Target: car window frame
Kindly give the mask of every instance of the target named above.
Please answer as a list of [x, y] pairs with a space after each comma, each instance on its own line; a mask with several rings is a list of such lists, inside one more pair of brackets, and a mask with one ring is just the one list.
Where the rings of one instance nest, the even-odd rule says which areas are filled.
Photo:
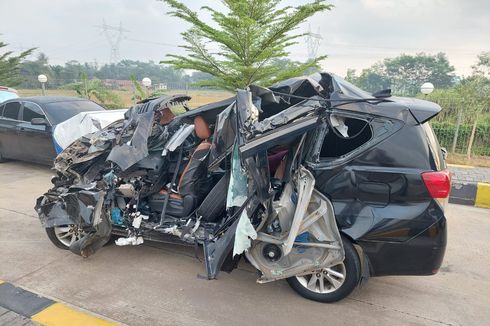
[[20, 120], [21, 121], [25, 123], [31, 123], [32, 125], [31, 121], [24, 121], [23, 119], [24, 111], [24, 107], [25, 103], [33, 104], [34, 105], [40, 109], [43, 114], [46, 121], [48, 122], [49, 126], [52, 126], [52, 124], [48, 116], [43, 108], [38, 104], [34, 102], [30, 101], [22, 101], [21, 113]]
[[[379, 143], [401, 129], [404, 124], [403, 121], [370, 114], [364, 114], [335, 110], [331, 110], [325, 118], [329, 118], [332, 114], [345, 117], [366, 121], [371, 129], [372, 138], [350, 152], [338, 157], [330, 158], [322, 157], [318, 156], [318, 161], [313, 158], [313, 152], [316, 148], [320, 151], [329, 127], [327, 121], [322, 121], [322, 124], [326, 125], [326, 128], [319, 128], [306, 155], [305, 162], [308, 166], [316, 169], [329, 168], [343, 164], [353, 159], [362, 153], [377, 145]], [[378, 135], [373, 126], [373, 121], [382, 120], [389, 122], [391, 127], [382, 134]]]
[[[3, 103], [3, 108], [1, 113], [1, 117], [10, 121], [15, 121], [19, 122], [23, 120], [19, 120], [20, 115], [22, 111], [23, 104], [21, 100], [16, 99], [14, 100], [10, 100], [7, 102]], [[20, 106], [19, 111], [17, 117], [17, 119], [14, 119], [7, 117], [4, 116], [4, 112], [7, 105], [8, 104], [17, 102], [21, 105]]]

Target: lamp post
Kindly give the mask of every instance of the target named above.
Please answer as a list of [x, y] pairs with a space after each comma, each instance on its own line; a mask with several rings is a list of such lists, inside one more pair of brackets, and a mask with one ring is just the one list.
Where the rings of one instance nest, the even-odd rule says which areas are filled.
[[38, 75], [38, 80], [41, 84], [42, 91], [42, 95], [45, 96], [45, 84], [47, 81], [47, 76], [43, 74], [39, 74], [41, 75]]
[[146, 89], [147, 97], [149, 96], [149, 89], [152, 83], [151, 79], [147, 77], [146, 77], [142, 79], [142, 83], [143, 85]]
[[432, 93], [434, 89], [434, 85], [432, 83], [428, 82], [427, 82], [423, 84], [422, 84], [420, 89], [421, 93], [425, 95], [426, 96]]

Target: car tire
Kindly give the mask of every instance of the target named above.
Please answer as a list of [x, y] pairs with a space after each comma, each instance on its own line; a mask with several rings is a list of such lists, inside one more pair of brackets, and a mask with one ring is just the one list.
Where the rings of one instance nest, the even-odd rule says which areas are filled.
[[[317, 273], [297, 277], [297, 276], [288, 278], [287, 281], [291, 288], [306, 299], [326, 303], [330, 303], [338, 301], [348, 296], [356, 288], [359, 283], [361, 272], [361, 266], [358, 254], [351, 242], [346, 238], [342, 236], [342, 240], [345, 253], [345, 257], [342, 263]], [[323, 291], [320, 287], [320, 278], [324, 286]], [[343, 280], [336, 275], [343, 274]], [[313, 276], [317, 278], [312, 280]]]
[[[57, 247], [64, 250], [68, 250], [69, 248], [70, 241], [78, 240], [83, 235], [82, 231], [78, 228], [77, 232], [81, 233], [76, 233], [69, 231], [64, 232], [63, 230], [66, 228], [72, 230], [76, 229], [74, 225], [67, 226], [63, 226], [65, 225], [57, 227], [50, 227], [45, 229], [48, 237], [51, 242]], [[66, 235], [66, 237], [62, 236]]]
[[0, 152], [0, 163], [2, 163], [6, 161], [6, 160], [1, 151]]

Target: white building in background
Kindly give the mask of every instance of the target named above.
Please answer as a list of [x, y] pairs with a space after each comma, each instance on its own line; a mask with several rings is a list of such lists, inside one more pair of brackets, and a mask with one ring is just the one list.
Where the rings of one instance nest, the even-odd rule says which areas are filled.
[[166, 83], [159, 83], [154, 85], [154, 90], [167, 90], [167, 88], [168, 88]]

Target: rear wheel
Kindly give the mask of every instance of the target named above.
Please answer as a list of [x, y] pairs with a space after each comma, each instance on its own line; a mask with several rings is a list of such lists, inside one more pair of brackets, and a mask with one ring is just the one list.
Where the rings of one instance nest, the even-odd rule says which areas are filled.
[[343, 245], [345, 253], [345, 257], [343, 262], [334, 266], [317, 271], [313, 273], [292, 277], [287, 279], [288, 284], [300, 295], [308, 299], [316, 301], [329, 303], [338, 301], [348, 296], [355, 288], [359, 282], [361, 272], [360, 261], [357, 252], [349, 240], [342, 236]]
[[47, 228], [46, 227], [46, 232], [51, 242], [57, 247], [61, 249], [68, 250], [71, 244], [76, 241], [83, 237], [86, 233], [79, 226], [73, 224], [69, 225], [65, 225]]

